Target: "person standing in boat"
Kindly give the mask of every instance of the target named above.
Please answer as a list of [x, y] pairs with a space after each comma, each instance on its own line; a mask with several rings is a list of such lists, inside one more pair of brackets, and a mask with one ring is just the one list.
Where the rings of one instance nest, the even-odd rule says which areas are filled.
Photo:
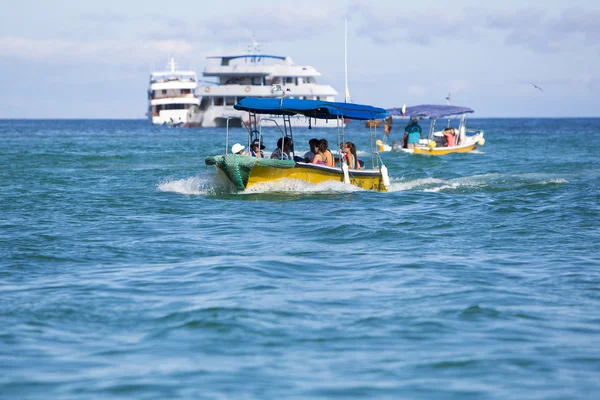
[[393, 121], [392, 116], [388, 115], [384, 120], [384, 127], [385, 139], [391, 133], [393, 126]]
[[265, 146], [261, 143], [259, 139], [257, 138], [258, 139], [254, 139], [251, 145], [250, 151], [250, 155], [253, 157], [258, 158], [264, 158], [264, 154], [263, 149], [265, 149]]
[[292, 143], [289, 137], [279, 138], [277, 143], [277, 147], [272, 153], [270, 159], [288, 160], [292, 160], [290, 152], [292, 147]]
[[416, 143], [418, 143], [420, 139], [423, 139], [422, 131], [417, 119], [413, 118], [405, 128], [405, 132], [403, 140], [405, 144], [405, 147], [410, 149], [414, 148]]
[[457, 144], [456, 143], [455, 129], [451, 127], [444, 129], [444, 131], [442, 132], [446, 139], [447, 144], [446, 142], [447, 147], [453, 147]]

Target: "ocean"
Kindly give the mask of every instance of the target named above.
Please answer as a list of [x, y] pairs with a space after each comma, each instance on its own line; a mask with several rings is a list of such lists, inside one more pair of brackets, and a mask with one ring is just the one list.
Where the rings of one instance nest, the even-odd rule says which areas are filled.
[[[600, 391], [600, 161], [600, 119], [471, 119], [468, 127], [484, 129], [486, 144], [473, 153], [431, 157], [392, 152], [380, 154], [392, 177], [389, 193], [376, 193], [334, 183], [313, 186], [283, 181], [243, 193], [231, 193], [203, 158], [224, 152], [225, 129], [169, 129], [138, 120], [0, 120], [0, 399], [372, 399], [590, 399]], [[335, 139], [334, 129], [295, 130], [295, 151], [305, 153], [310, 137]], [[367, 158], [368, 130], [353, 121], [345, 136], [357, 144], [360, 158]], [[230, 143], [247, 141], [245, 129], [230, 130]], [[399, 140], [403, 126], [396, 122], [390, 139]], [[265, 135], [267, 151], [275, 147], [275, 139]]]

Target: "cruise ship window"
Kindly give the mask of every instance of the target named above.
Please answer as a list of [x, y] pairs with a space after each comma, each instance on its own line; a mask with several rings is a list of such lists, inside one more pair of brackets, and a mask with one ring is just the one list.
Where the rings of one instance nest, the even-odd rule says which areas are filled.
[[292, 84], [290, 83], [293, 83], [293, 78], [291, 77], [286, 77], [286, 84], [288, 83]]
[[214, 102], [215, 106], [222, 106], [224, 102], [224, 99], [221, 97], [215, 97], [215, 101]]
[[167, 90], [165, 89], [163, 89], [162, 92], [163, 95], [166, 95], [167, 94]]
[[226, 105], [231, 106], [235, 104], [235, 98], [233, 97], [227, 97], [225, 98], [226, 102]]

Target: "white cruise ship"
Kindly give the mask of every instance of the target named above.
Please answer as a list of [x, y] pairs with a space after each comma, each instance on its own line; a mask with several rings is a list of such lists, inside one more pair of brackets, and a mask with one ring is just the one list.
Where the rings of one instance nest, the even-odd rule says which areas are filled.
[[173, 126], [187, 124], [189, 116], [194, 115], [198, 118], [196, 111], [200, 103], [200, 99], [196, 96], [197, 78], [195, 71], [190, 71], [178, 70], [173, 58], [171, 58], [167, 67], [167, 71], [155, 72], [150, 75], [150, 79], [148, 93], [149, 106], [147, 114], [149, 122], [156, 124], [165, 124]]
[[[203, 73], [204, 78], [216, 78], [216, 83], [199, 86], [197, 93], [201, 100], [198, 113], [192, 116], [191, 125], [206, 127], [224, 127], [229, 117], [229, 127], [239, 127], [247, 123], [248, 113], [234, 109], [233, 105], [246, 96], [259, 97], [281, 97], [283, 92], [286, 98], [308, 99], [334, 101], [338, 93], [332, 86], [318, 84], [316, 78], [322, 76], [314, 67], [295, 65], [289, 57], [260, 54], [260, 47], [254, 40], [247, 55], [209, 57], [207, 65]], [[298, 117], [294, 124], [306, 125], [307, 121], [306, 117]], [[317, 125], [323, 127], [336, 127], [335, 123]], [[276, 87], [282, 90], [272, 90]]]

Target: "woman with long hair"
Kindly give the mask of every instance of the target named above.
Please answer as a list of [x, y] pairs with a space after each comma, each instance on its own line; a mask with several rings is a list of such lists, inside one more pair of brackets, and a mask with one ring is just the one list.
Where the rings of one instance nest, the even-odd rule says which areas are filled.
[[332, 167], [334, 166], [334, 161], [333, 156], [328, 149], [328, 142], [325, 138], [318, 141], [317, 149], [317, 153], [314, 158], [312, 164], [324, 165]]
[[344, 154], [342, 158], [345, 163], [347, 164], [350, 169], [360, 169], [360, 164], [357, 155], [356, 150], [356, 146], [351, 142], [345, 142], [342, 146], [342, 151]]

